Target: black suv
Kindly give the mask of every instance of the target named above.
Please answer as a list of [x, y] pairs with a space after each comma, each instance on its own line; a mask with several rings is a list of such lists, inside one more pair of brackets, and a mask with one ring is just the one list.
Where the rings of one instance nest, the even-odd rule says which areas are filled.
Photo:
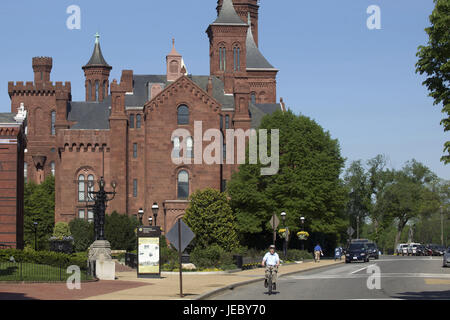
[[372, 242], [369, 242], [367, 243], [368, 251], [369, 258], [379, 259], [379, 252], [378, 248], [376, 244]]
[[368, 247], [367, 243], [363, 243], [359, 242], [360, 243], [351, 243], [346, 250], [345, 258], [345, 262], [347, 263], [351, 263], [353, 261], [358, 261], [369, 262], [369, 258]]

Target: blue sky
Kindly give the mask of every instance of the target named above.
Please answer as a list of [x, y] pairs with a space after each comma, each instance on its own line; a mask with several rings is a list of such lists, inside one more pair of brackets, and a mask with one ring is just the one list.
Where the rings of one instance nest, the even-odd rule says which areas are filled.
[[[421, 84], [424, 78], [414, 73], [417, 47], [428, 40], [424, 28], [429, 25], [428, 17], [433, 8], [433, 0], [261, 0], [259, 41], [260, 49], [269, 61], [278, 69], [278, 94], [293, 111], [313, 118], [340, 141], [343, 156], [350, 161], [360, 159], [366, 160], [380, 153], [388, 155], [390, 167], [400, 169], [406, 161], [414, 158], [428, 166], [442, 178], [450, 179], [450, 168], [440, 162], [444, 142], [450, 138], [439, 124], [443, 116]], [[53, 56], [52, 81], [71, 81], [73, 100], [84, 100], [84, 79], [81, 67], [89, 60], [93, 48], [95, 32], [100, 32], [103, 53], [108, 63], [113, 66], [112, 78], [120, 79], [121, 69], [133, 69], [136, 74], [165, 74], [165, 56], [170, 50], [172, 37], [176, 37], [176, 48], [183, 56], [189, 72], [193, 74], [209, 74], [207, 26], [216, 18], [216, 0], [168, 0], [164, 1], [148, 0], [109, 1], [61, 0], [5, 0], [0, 2], [0, 33], [2, 41], [0, 65], [0, 112], [10, 112], [10, 102], [7, 89], [7, 81], [31, 81], [33, 77], [31, 62], [32, 56]], [[71, 5], [78, 5], [81, 10], [81, 30], [70, 30], [66, 27], [67, 9]], [[371, 5], [378, 5], [381, 10], [381, 30], [369, 30], [366, 25], [367, 9]]]

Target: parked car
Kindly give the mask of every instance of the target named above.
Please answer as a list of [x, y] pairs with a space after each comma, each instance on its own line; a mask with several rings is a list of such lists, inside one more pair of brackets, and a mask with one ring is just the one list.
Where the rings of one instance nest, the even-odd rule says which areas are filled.
[[408, 244], [398, 244], [396, 250], [397, 255], [400, 255], [405, 256], [403, 255], [408, 255]]
[[427, 245], [425, 245], [424, 248], [424, 255], [427, 256], [431, 256], [433, 255], [433, 251], [429, 244]]
[[367, 243], [368, 251], [369, 258], [379, 259], [379, 250], [375, 243], [371, 242], [369, 242]]
[[449, 267], [450, 265], [450, 246], [446, 251], [443, 256], [443, 267]]
[[444, 254], [446, 250], [444, 246], [434, 244], [430, 244], [429, 247], [432, 251], [432, 255], [435, 256], [440, 256], [444, 255]]
[[410, 243], [408, 246], [408, 255], [413, 256], [417, 255], [417, 247], [421, 244], [419, 243]]
[[416, 255], [419, 256], [424, 256], [426, 255], [425, 252], [426, 249], [424, 245], [418, 245], [416, 249]]
[[355, 243], [351, 243], [347, 249], [346, 250], [345, 261], [346, 263], [350, 263], [354, 261], [358, 261], [369, 262], [369, 260], [368, 247], [366, 243], [356, 242]]

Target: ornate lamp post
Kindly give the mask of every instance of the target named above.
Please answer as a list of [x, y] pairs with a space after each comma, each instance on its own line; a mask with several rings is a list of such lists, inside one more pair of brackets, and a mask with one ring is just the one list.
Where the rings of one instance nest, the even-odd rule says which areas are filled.
[[159, 208], [158, 204], [156, 203], [155, 202], [152, 206], [152, 210], [154, 218], [155, 226], [157, 225], [157, 219]]
[[153, 222], [152, 223], [153, 219], [153, 218], [150, 217], [148, 218], [149, 226], [152, 226]]
[[138, 215], [139, 221], [141, 226], [143, 226], [143, 221], [144, 211], [141, 207], [138, 211]]
[[288, 231], [286, 227], [286, 213], [284, 212], [282, 212], [281, 215], [283, 222], [283, 226], [285, 230], [285, 235], [283, 245], [283, 249], [284, 257], [286, 260], [287, 254], [287, 243]]
[[[304, 231], [304, 227], [305, 217], [301, 216], [303, 217], [300, 218], [302, 226], [302, 231]], [[302, 250], [304, 250], [304, 241], [306, 240], [302, 240]]]
[[[102, 176], [98, 182], [99, 188], [98, 192], [93, 192], [94, 182], [89, 180], [88, 185], [89, 188], [88, 193], [88, 198], [96, 204], [87, 207], [93, 208], [94, 212], [94, 220], [95, 240], [106, 240], [104, 235], [105, 217], [105, 213], [107, 206], [107, 202], [112, 201], [116, 194], [116, 189], [117, 185], [115, 181], [111, 181], [111, 187], [113, 188], [113, 192], [105, 192], [105, 181]], [[108, 197], [109, 194], [112, 197]]]

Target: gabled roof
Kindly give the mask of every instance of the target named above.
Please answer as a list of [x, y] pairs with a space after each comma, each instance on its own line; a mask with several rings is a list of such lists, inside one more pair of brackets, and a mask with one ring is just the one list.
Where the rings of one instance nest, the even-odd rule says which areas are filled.
[[92, 55], [89, 61], [84, 67], [95, 66], [101, 66], [111, 68], [111, 66], [107, 63], [102, 54], [102, 53], [99, 41], [99, 35], [97, 32], [94, 50]]
[[236, 12], [232, 2], [232, 0], [223, 0], [222, 6], [217, 19], [211, 24], [214, 25], [241, 25], [245, 26], [246, 25], [239, 16]]
[[247, 64], [247, 70], [251, 69], [268, 70], [276, 70], [267, 60], [262, 54], [256, 45], [253, 35], [251, 25], [250, 18], [249, 14], [248, 31], [247, 30], [246, 48], [247, 54], [246, 58]]

